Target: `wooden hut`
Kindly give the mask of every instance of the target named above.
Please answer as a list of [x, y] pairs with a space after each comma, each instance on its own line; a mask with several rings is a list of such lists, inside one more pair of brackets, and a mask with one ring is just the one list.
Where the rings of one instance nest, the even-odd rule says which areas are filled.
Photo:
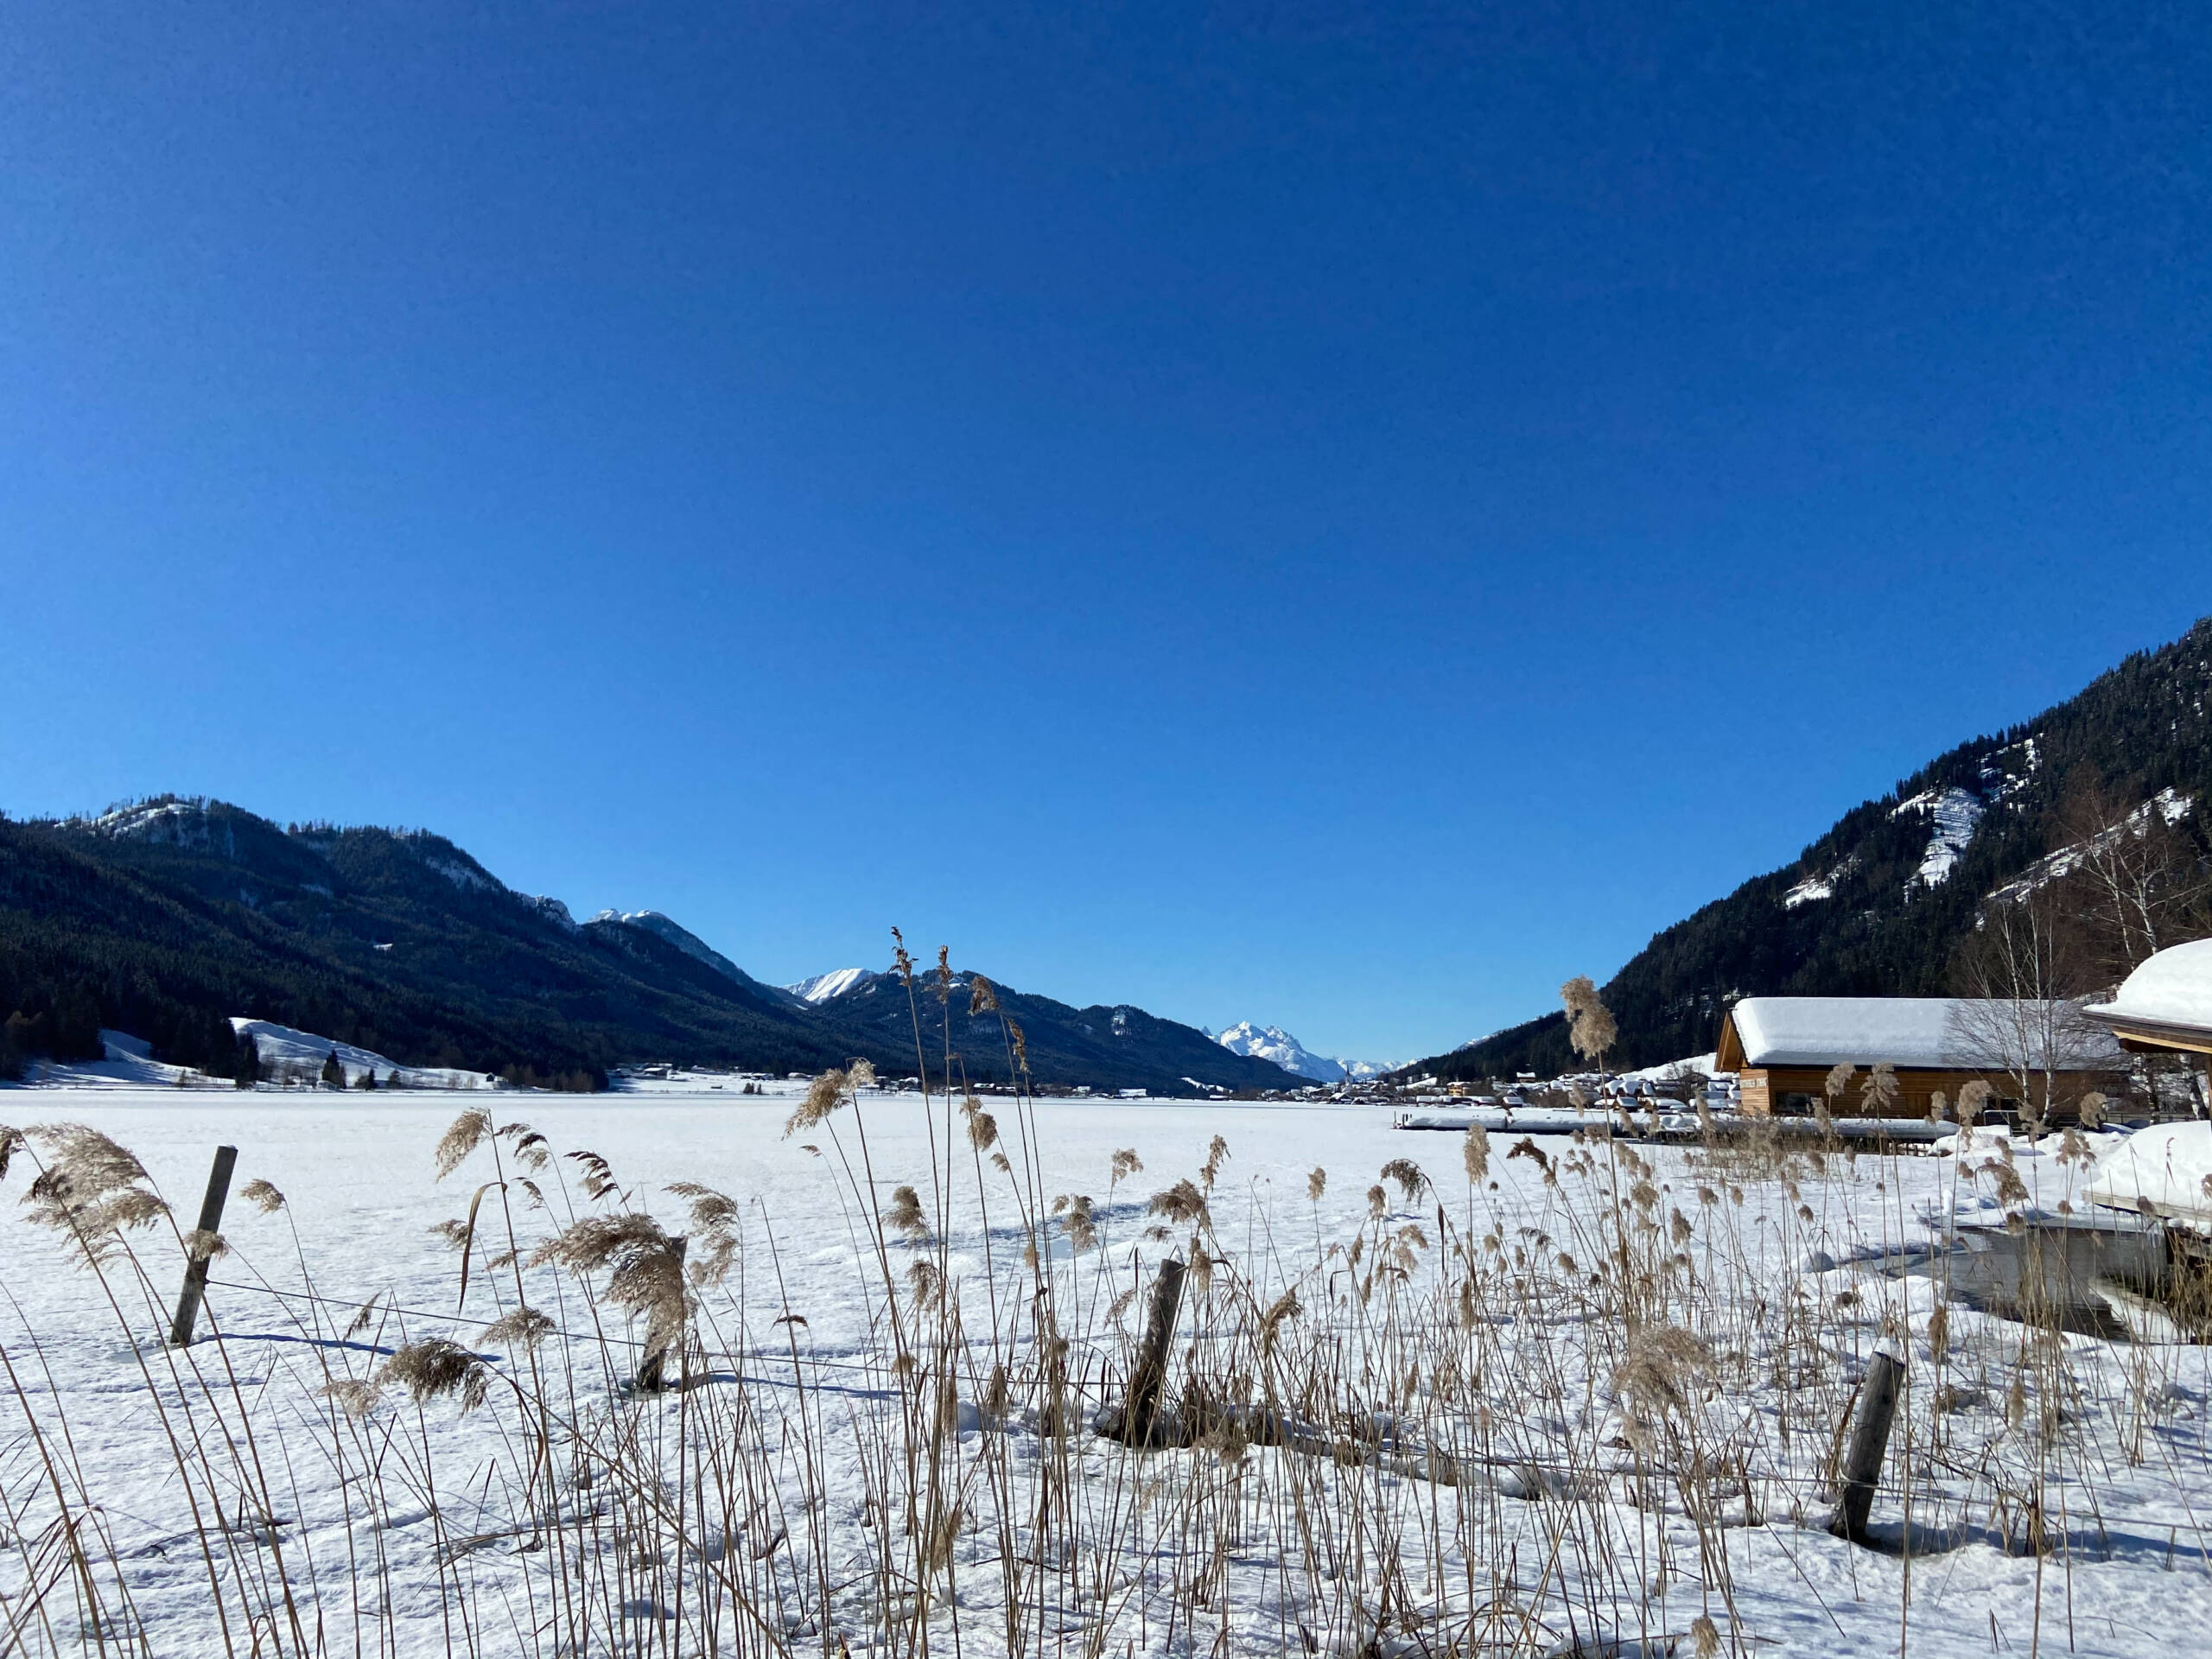
[[1714, 1069], [1738, 1075], [1743, 1110], [1761, 1115], [1812, 1115], [1835, 1065], [1847, 1063], [1859, 1074], [1830, 1109], [1840, 1118], [1871, 1115], [1862, 1092], [1866, 1073], [1880, 1063], [1893, 1067], [1898, 1088], [1886, 1115], [1901, 1118], [1926, 1117], [1936, 1092], [1954, 1102], [1967, 1083], [1982, 1082], [1993, 1090], [1992, 1114], [2018, 1113], [2023, 1086], [2017, 1069], [2024, 1054], [2050, 1062], [2052, 1092], [2061, 1107], [2126, 1068], [2126, 1055], [2107, 1031], [2083, 1020], [2069, 1004], [1987, 1003], [1966, 999], [1751, 997], [1734, 1003], [1723, 1020]]

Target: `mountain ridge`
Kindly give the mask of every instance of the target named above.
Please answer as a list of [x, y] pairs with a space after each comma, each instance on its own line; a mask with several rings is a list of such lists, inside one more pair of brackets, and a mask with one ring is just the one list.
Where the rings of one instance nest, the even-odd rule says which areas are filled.
[[[914, 1068], [913, 1017], [900, 986], [898, 1021], [880, 996], [823, 1008], [758, 980], [660, 912], [604, 912], [579, 925], [561, 901], [513, 891], [468, 852], [435, 832], [314, 823], [283, 826], [220, 800], [162, 795], [90, 817], [0, 823], [0, 1077], [36, 1053], [65, 1059], [99, 1057], [103, 1027], [145, 1037], [162, 1060], [226, 1071], [237, 1062], [232, 1017], [267, 1020], [423, 1067], [601, 1081], [613, 1066], [661, 1058], [774, 1071], [820, 1071], [861, 1057], [896, 1077]], [[997, 993], [1023, 1032], [1032, 1075], [1039, 1084], [1168, 1090], [1294, 1090], [1304, 1081], [1264, 1061], [1230, 1054], [1198, 1031], [1133, 1008], [1087, 1010], [1001, 988]], [[996, 1042], [947, 1008], [943, 1024], [974, 1043], [984, 1077], [1008, 1072], [1007, 1033]]]

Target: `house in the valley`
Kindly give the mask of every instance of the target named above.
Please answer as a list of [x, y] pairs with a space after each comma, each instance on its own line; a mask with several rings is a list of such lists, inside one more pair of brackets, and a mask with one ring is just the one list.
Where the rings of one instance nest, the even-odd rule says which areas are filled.
[[1838, 1064], [1855, 1068], [1850, 1085], [1830, 1109], [1840, 1118], [1872, 1115], [1864, 1087], [1875, 1065], [1893, 1068], [1897, 1089], [1885, 1115], [1901, 1118], [1926, 1117], [1937, 1091], [1954, 1103], [1968, 1083], [1980, 1081], [1992, 1090], [1991, 1115], [2016, 1114], [2028, 1099], [2062, 1116], [2089, 1090], [2112, 1088], [2128, 1058], [2108, 1030], [2083, 1018], [2080, 1007], [2069, 1002], [1939, 998], [1849, 998], [1755, 996], [1736, 1001], [1724, 1018], [1713, 1068], [1739, 1077], [1742, 1110], [1758, 1115], [1811, 1116]]

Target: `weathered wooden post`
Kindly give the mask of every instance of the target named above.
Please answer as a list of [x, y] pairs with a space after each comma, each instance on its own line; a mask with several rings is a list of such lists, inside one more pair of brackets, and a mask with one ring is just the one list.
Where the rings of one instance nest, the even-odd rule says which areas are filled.
[[1166, 1374], [1185, 1272], [1185, 1263], [1171, 1257], [1160, 1262], [1148, 1312], [1147, 1324], [1130, 1391], [1130, 1422], [1132, 1439], [1141, 1443], [1150, 1442], [1157, 1425], [1158, 1411]]
[[1124, 1402], [1117, 1411], [1109, 1407], [1098, 1425], [1099, 1431], [1133, 1446], [1160, 1444], [1163, 1428], [1159, 1414], [1185, 1270], [1183, 1262], [1171, 1258], [1160, 1262], [1149, 1305], [1147, 1325]]
[[1897, 1403], [1902, 1362], [1885, 1351], [1875, 1351], [1862, 1388], [1859, 1410], [1844, 1462], [1840, 1501], [1829, 1529], [1832, 1533], [1859, 1545], [1869, 1542], [1866, 1530], [1875, 1490], [1881, 1471]]
[[[206, 1250], [195, 1248], [189, 1258], [168, 1339], [170, 1345], [182, 1347], [190, 1344], [208, 1275], [211, 1256]], [[238, 1154], [236, 1147], [220, 1145], [216, 1151], [195, 1233], [210, 1239], [219, 1233]]]

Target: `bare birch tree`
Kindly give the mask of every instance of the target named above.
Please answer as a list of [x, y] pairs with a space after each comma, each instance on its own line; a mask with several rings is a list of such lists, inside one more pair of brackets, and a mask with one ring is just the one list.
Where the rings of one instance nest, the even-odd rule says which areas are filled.
[[1993, 895], [1956, 958], [1955, 977], [1961, 996], [1952, 1014], [1953, 1033], [1963, 1049], [1983, 1062], [1961, 1069], [2003, 1071], [2007, 1076], [2024, 1120], [2037, 1127], [2056, 1111], [2070, 1107], [2087, 1071], [2109, 1052], [2109, 1039], [2082, 1013], [2082, 1003], [2095, 976], [2082, 932], [2061, 891], [2048, 884], [2013, 896]]
[[2063, 847], [2044, 861], [2043, 873], [2063, 891], [2065, 906], [2077, 917], [2099, 976], [2113, 986], [2152, 955], [2169, 945], [2212, 932], [2212, 869], [2183, 827], [2196, 815], [2197, 803], [2171, 789], [2129, 806], [2101, 785], [2085, 782], [2070, 788], [2057, 817]]

